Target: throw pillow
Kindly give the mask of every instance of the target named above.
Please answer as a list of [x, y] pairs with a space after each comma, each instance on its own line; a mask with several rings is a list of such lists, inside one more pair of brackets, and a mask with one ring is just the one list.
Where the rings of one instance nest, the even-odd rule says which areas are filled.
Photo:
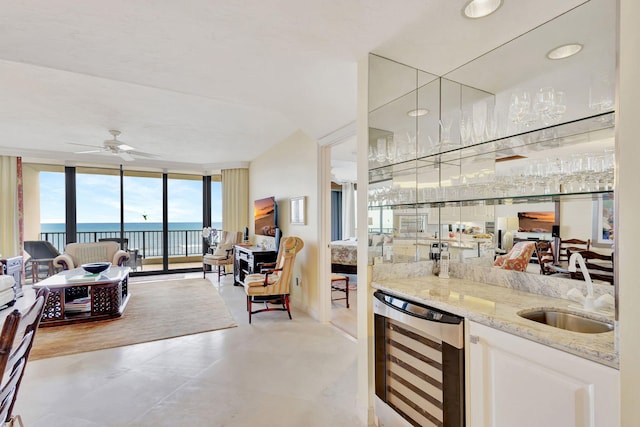
[[227, 251], [231, 249], [233, 245], [229, 244], [220, 244], [215, 250], [213, 255], [216, 256], [227, 256], [228, 252]]

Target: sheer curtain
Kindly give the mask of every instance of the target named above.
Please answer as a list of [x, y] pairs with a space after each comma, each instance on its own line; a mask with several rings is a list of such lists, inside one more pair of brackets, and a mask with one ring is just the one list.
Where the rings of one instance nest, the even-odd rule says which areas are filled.
[[249, 171], [245, 168], [239, 169], [228, 169], [222, 170], [222, 229], [230, 231], [243, 231], [249, 224]]
[[355, 183], [342, 183], [342, 238], [345, 239], [356, 236], [355, 223]]
[[22, 254], [23, 228], [23, 209], [22, 186], [22, 162], [20, 157], [6, 156], [0, 156], [0, 253], [3, 258], [15, 256]]

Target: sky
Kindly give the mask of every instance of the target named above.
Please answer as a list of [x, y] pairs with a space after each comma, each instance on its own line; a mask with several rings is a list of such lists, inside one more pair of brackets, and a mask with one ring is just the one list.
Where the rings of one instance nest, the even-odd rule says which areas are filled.
[[[120, 219], [119, 207], [120, 205], [119, 176], [77, 173], [76, 178], [77, 206], [77, 223], [95, 223], [99, 222], [118, 223]], [[156, 178], [124, 176], [124, 223], [141, 222], [162, 222], [162, 179]], [[202, 222], [202, 180], [182, 180], [169, 178], [168, 183], [168, 222]], [[65, 223], [65, 195], [64, 172], [40, 172], [40, 183], [41, 223]], [[212, 223], [222, 222], [221, 193], [221, 182], [212, 182]]]

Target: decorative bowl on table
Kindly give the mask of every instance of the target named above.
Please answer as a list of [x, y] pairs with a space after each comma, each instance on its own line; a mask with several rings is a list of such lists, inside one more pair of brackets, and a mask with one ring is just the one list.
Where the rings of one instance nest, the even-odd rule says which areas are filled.
[[93, 274], [98, 274], [106, 270], [111, 267], [111, 262], [97, 262], [93, 263], [89, 263], [81, 265], [82, 268], [87, 272]]

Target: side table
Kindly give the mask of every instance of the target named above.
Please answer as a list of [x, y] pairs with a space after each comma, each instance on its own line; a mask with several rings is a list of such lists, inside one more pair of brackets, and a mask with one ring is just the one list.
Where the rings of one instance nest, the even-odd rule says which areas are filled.
[[40, 279], [39, 274], [41, 265], [44, 266], [44, 265], [48, 266], [48, 270], [47, 277], [51, 276], [55, 273], [54, 262], [54, 258], [44, 258], [42, 259], [31, 259], [30, 261], [32, 270], [31, 268], [32, 283], [37, 283]]

